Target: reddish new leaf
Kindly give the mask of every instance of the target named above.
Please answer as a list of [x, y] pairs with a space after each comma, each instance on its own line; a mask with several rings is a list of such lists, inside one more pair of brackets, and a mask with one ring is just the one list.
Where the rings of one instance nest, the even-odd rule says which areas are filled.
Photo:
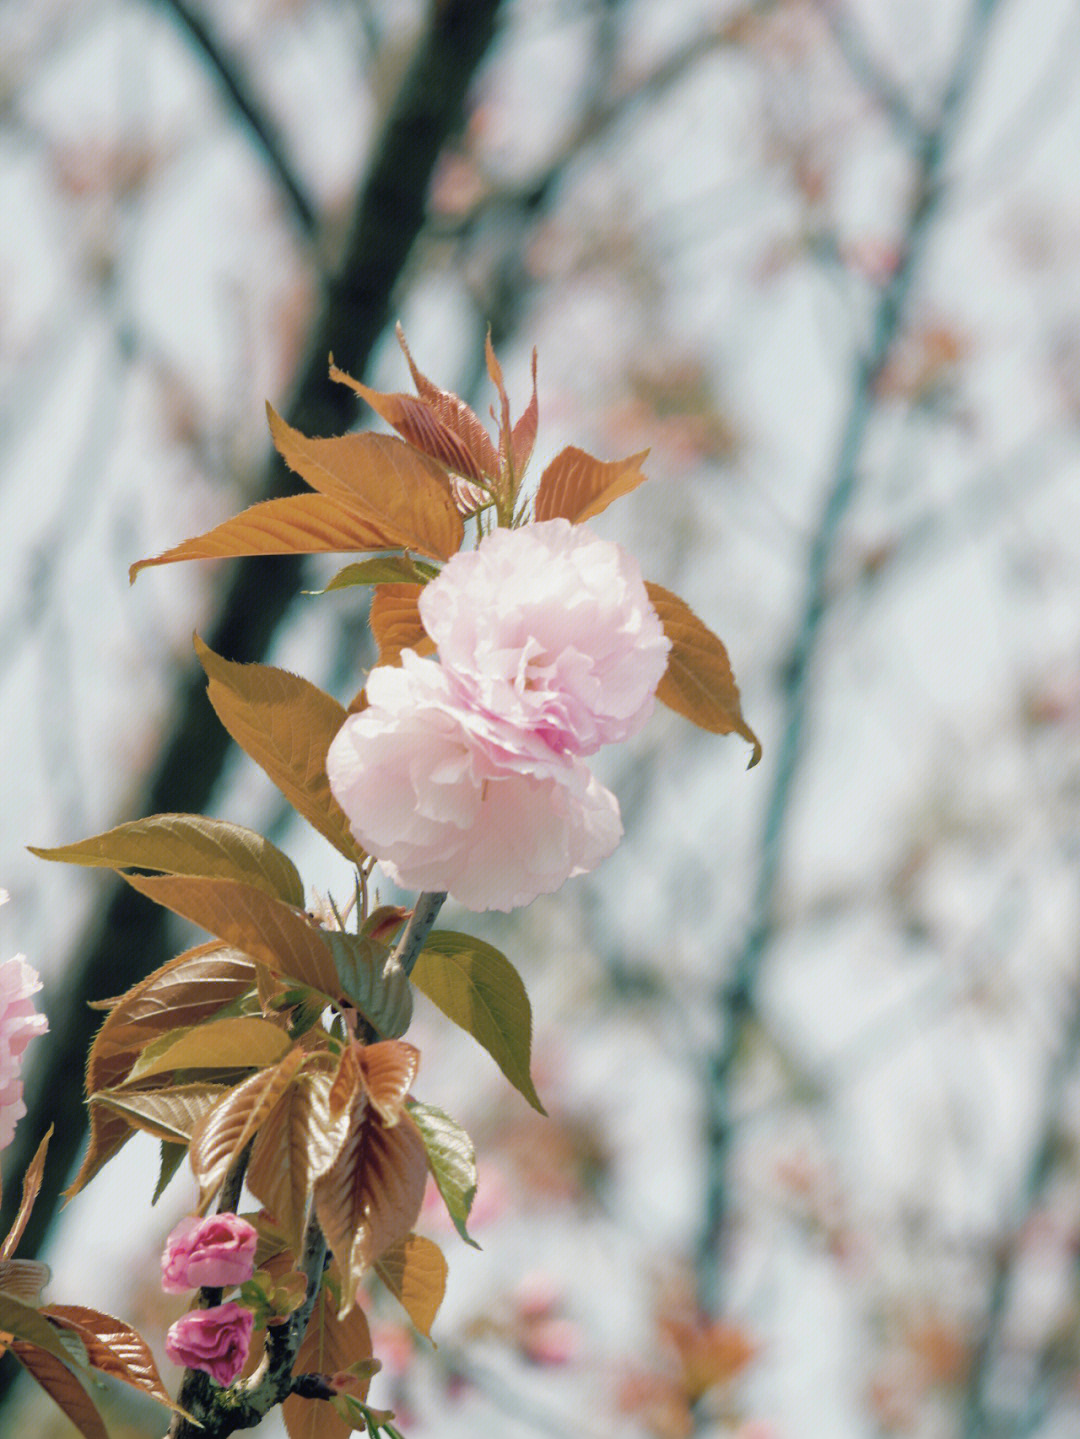
[[88, 1097], [92, 1105], [103, 1105], [122, 1116], [131, 1127], [144, 1131], [167, 1143], [186, 1145], [196, 1125], [228, 1091], [229, 1086], [215, 1083], [185, 1083], [164, 1088], [144, 1089], [121, 1088], [93, 1093]]
[[754, 745], [749, 767], [756, 765], [763, 754], [760, 741], [742, 718], [739, 693], [724, 645], [678, 596], [656, 584], [646, 583], [649, 597], [672, 644], [667, 669], [657, 689], [657, 697], [675, 711], [709, 732], [721, 734], [735, 732]]
[[98, 1311], [80, 1306], [49, 1305], [43, 1312], [78, 1336], [85, 1348], [89, 1362], [96, 1369], [150, 1395], [159, 1402], [181, 1413], [171, 1399], [160, 1377], [150, 1348], [138, 1333], [123, 1321]]
[[[409, 365], [413, 380], [421, 399], [435, 414], [447, 430], [451, 431], [465, 446], [475, 466], [474, 472], [466, 477], [476, 480], [483, 477], [494, 478], [498, 473], [498, 455], [489, 435], [474, 411], [456, 395], [437, 386], [417, 369], [399, 324], [396, 328], [397, 337]], [[460, 475], [468, 472], [456, 470]]]
[[177, 876], [153, 877], [126, 875], [125, 880], [140, 893], [207, 930], [269, 968], [273, 973], [290, 978], [332, 997], [340, 988], [334, 961], [318, 924], [300, 911], [251, 886], [229, 879]]
[[419, 1131], [407, 1114], [403, 1114], [393, 1128], [386, 1128], [376, 1111], [364, 1101], [353, 1105], [351, 1131], [333, 1167], [315, 1184], [315, 1207], [321, 1226], [344, 1274], [342, 1314], [348, 1311], [354, 1301], [357, 1286], [364, 1274], [386, 1250], [411, 1231], [422, 1202], [428, 1170], [426, 1152]]
[[[376, 527], [383, 540], [379, 545], [360, 545], [353, 548], [402, 548], [416, 551], [435, 559], [446, 560], [459, 549], [464, 535], [463, 521], [456, 507], [444, 466], [395, 437], [366, 433], [330, 438], [308, 438], [290, 426], [269, 405], [267, 409], [273, 441], [288, 465], [313, 488], [354, 511], [357, 516]], [[423, 411], [434, 427], [442, 428], [432, 414], [418, 401], [402, 396]], [[366, 387], [347, 381], [362, 394]]]
[[231, 662], [216, 654], [196, 637], [195, 648], [209, 679], [208, 696], [225, 729], [242, 749], [259, 764], [293, 807], [351, 862], [360, 864], [366, 856], [353, 837], [346, 818], [331, 793], [325, 770], [326, 752], [347, 714], [336, 700], [305, 679], [273, 667]]
[[388, 1128], [396, 1123], [404, 1108], [406, 1098], [415, 1080], [419, 1062], [419, 1051], [412, 1045], [400, 1040], [388, 1040], [360, 1047], [357, 1057], [367, 1097]]
[[538, 427], [537, 370], [537, 352], [534, 347], [532, 354], [532, 395], [529, 405], [514, 425], [511, 434], [510, 451], [515, 479], [519, 482], [524, 474], [533, 450]]
[[[345, 1371], [372, 1358], [372, 1344], [367, 1321], [361, 1308], [353, 1308], [345, 1317], [338, 1317], [325, 1283], [317, 1299], [293, 1368], [293, 1372], [331, 1375]], [[306, 1399], [293, 1394], [282, 1403], [282, 1414], [290, 1439], [348, 1439], [352, 1431], [327, 1401]], [[360, 1387], [360, 1397], [366, 1397], [367, 1383]]]
[[185, 541], [157, 555], [135, 562], [128, 571], [132, 583], [143, 568], [192, 560], [278, 555], [349, 552], [400, 548], [410, 542], [399, 533], [343, 501], [321, 494], [303, 494], [268, 500], [255, 505], [201, 535]]
[[547, 465], [540, 480], [533, 508], [534, 519], [538, 522], [561, 517], [578, 524], [602, 512], [612, 501], [632, 491], [646, 479], [640, 468], [649, 451], [645, 450], [625, 459], [613, 462], [604, 462], [573, 446], [567, 446]]
[[[202, 1022], [252, 988], [255, 983], [255, 966], [248, 957], [214, 941], [178, 956], [141, 981], [117, 1001], [95, 1039], [87, 1061], [86, 1086], [88, 1094], [109, 1090], [123, 1083], [144, 1047], [173, 1029]], [[66, 1192], [69, 1197], [80, 1191], [134, 1131], [121, 1115], [101, 1105], [91, 1105], [89, 1121], [90, 1134], [88, 1150], [76, 1178]]]
[[223, 1183], [229, 1170], [249, 1140], [254, 1137], [297, 1076], [305, 1057], [303, 1049], [296, 1047], [276, 1066], [258, 1072], [233, 1088], [219, 1104], [199, 1121], [192, 1134], [189, 1152], [191, 1167], [200, 1185], [201, 1199], [200, 1209], [205, 1210]]
[[86, 1439], [109, 1439], [108, 1431], [93, 1399], [81, 1380], [60, 1359], [31, 1343], [15, 1340], [11, 1345], [11, 1351], [21, 1364], [71, 1421]]
[[402, 393], [378, 392], [357, 381], [331, 364], [330, 378], [347, 385], [358, 394], [412, 446], [447, 470], [474, 480], [483, 477], [469, 445], [442, 420], [436, 408], [421, 399]]
[[369, 615], [369, 623], [379, 651], [377, 663], [381, 665], [400, 665], [402, 650], [412, 649], [422, 656], [433, 653], [436, 645], [425, 630], [420, 617], [418, 602], [423, 587], [418, 584], [381, 584], [373, 597]]
[[402, 1305], [415, 1327], [427, 1338], [445, 1293], [448, 1266], [440, 1248], [431, 1240], [416, 1234], [410, 1234], [383, 1254], [375, 1269], [386, 1287]]
[[322, 1074], [302, 1074], [290, 1085], [258, 1131], [245, 1178], [248, 1188], [271, 1215], [277, 1228], [285, 1234], [293, 1252], [299, 1254], [314, 1180], [330, 1168], [347, 1138], [349, 1122], [347, 1110], [331, 1119], [329, 1104], [330, 1077]]

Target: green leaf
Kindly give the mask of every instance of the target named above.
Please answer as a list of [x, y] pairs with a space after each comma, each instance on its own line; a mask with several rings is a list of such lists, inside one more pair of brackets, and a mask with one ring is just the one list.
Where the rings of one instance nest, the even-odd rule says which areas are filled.
[[32, 1344], [44, 1350], [67, 1366], [75, 1362], [86, 1367], [87, 1361], [85, 1349], [79, 1341], [66, 1334], [62, 1337], [54, 1325], [34, 1307], [24, 1303], [8, 1293], [0, 1292], [0, 1331]]
[[302, 880], [292, 861], [266, 838], [240, 825], [189, 814], [161, 814], [124, 824], [71, 845], [54, 848], [28, 847], [33, 854], [48, 860], [116, 869], [139, 868], [172, 874], [232, 878], [255, 886], [288, 903], [303, 908], [304, 893]]
[[324, 938], [331, 950], [343, 992], [384, 1039], [398, 1038], [407, 1029], [412, 1016], [412, 995], [408, 977], [399, 963], [391, 963], [389, 948], [369, 938], [336, 931], [325, 931]]
[[162, 1139], [161, 1146], [159, 1176], [150, 1204], [154, 1206], [182, 1163], [187, 1153], [187, 1144]]
[[439, 1108], [409, 1100], [406, 1105], [423, 1139], [433, 1177], [459, 1235], [470, 1247], [481, 1248], [467, 1232], [466, 1223], [476, 1193], [477, 1183], [475, 1149], [466, 1131]]
[[254, 1017], [222, 1019], [194, 1027], [174, 1031], [149, 1044], [130, 1072], [129, 1082], [179, 1070], [250, 1068], [260, 1069], [279, 1062], [293, 1045], [285, 1031], [269, 1021]]
[[499, 950], [472, 936], [448, 931], [436, 931], [429, 935], [412, 973], [413, 983], [454, 1022], [467, 1031], [487, 1050], [507, 1078], [536, 1110], [546, 1113], [531, 1080], [529, 1069], [531, 1042], [531, 1008], [523, 982], [513, 965]]
[[304, 592], [312, 594], [325, 594], [336, 590], [363, 585], [376, 585], [401, 582], [425, 582], [438, 574], [437, 568], [424, 562], [416, 560], [409, 554], [378, 556], [365, 561], [349, 564], [340, 570], [323, 590]]

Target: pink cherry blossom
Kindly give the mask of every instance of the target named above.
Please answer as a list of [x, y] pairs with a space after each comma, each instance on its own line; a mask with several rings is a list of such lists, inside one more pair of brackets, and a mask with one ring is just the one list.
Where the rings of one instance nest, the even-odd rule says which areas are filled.
[[[12, 1140], [18, 1120], [26, 1114], [20, 1075], [22, 1056], [31, 1039], [46, 1032], [48, 1028], [47, 1016], [36, 1012], [30, 997], [42, 989], [38, 974], [25, 960], [24, 956], [17, 955], [0, 964], [0, 1149], [5, 1148]], [[8, 899], [7, 892], [0, 890], [0, 905]]]
[[624, 741], [641, 728], [653, 710], [655, 691], [666, 670], [670, 642], [650, 601], [636, 560], [618, 545], [562, 518], [513, 529], [496, 529], [474, 551], [456, 554], [424, 589], [418, 602], [424, 627], [437, 646], [440, 659], [485, 710], [542, 737], [556, 751], [584, 757], [608, 743]]
[[169, 1234], [161, 1260], [163, 1289], [169, 1293], [183, 1293], [203, 1286], [226, 1287], [242, 1284], [253, 1275], [257, 1233], [251, 1224], [233, 1213], [223, 1212], [202, 1218], [190, 1216], [182, 1220]]
[[349, 819], [353, 833], [395, 882], [409, 890], [446, 890], [467, 908], [508, 910], [559, 888], [567, 878], [590, 871], [617, 846], [622, 830], [617, 801], [576, 757], [556, 752], [533, 727], [481, 705], [448, 668], [405, 651], [401, 667], [378, 666], [368, 678], [368, 708], [348, 718], [328, 750], [327, 769], [331, 790]]
[[227, 1387], [235, 1380], [247, 1360], [254, 1324], [254, 1313], [233, 1301], [210, 1308], [191, 1311], [175, 1322], [166, 1333], [165, 1347], [168, 1357], [176, 1364], [208, 1373], [220, 1386]]

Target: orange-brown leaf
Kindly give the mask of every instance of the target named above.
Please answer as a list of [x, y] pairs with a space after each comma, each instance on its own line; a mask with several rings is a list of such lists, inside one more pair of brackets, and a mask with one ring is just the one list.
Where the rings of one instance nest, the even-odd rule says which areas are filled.
[[538, 427], [537, 370], [537, 352], [534, 347], [532, 354], [532, 396], [528, 406], [513, 427], [511, 435], [510, 450], [515, 478], [520, 481], [526, 469], [533, 450]]
[[187, 1143], [200, 1119], [228, 1092], [229, 1086], [216, 1083], [187, 1083], [163, 1088], [121, 1088], [93, 1093], [89, 1097], [92, 1106], [104, 1105], [124, 1118], [130, 1127], [142, 1130], [167, 1143]]
[[433, 653], [436, 645], [425, 630], [420, 617], [418, 602], [423, 587], [418, 584], [401, 583], [380, 585], [373, 597], [369, 614], [369, 623], [378, 647], [378, 665], [400, 665], [402, 650], [413, 649], [421, 656]]
[[[269, 405], [267, 409], [273, 441], [288, 465], [316, 490], [353, 510], [356, 515], [376, 527], [385, 540], [377, 548], [399, 547], [414, 550], [435, 559], [446, 560], [460, 548], [464, 533], [463, 522], [454, 502], [448, 476], [442, 465], [396, 437], [366, 433], [327, 438], [310, 438], [291, 427]], [[419, 401], [403, 396], [421, 409], [436, 426], [436, 419]], [[362, 393], [366, 388], [347, 381]]]
[[759, 739], [745, 722], [741, 713], [739, 692], [724, 645], [677, 595], [651, 582], [646, 585], [650, 599], [672, 644], [667, 669], [656, 692], [658, 698], [675, 711], [709, 732], [722, 734], [736, 732], [754, 746], [749, 768], [761, 759], [762, 749]]
[[54, 1127], [50, 1125], [24, 1175], [20, 1206], [10, 1230], [0, 1246], [0, 1260], [7, 1260], [11, 1258], [25, 1229], [41, 1184], [47, 1148]]
[[430, 1338], [430, 1329], [444, 1297], [448, 1267], [441, 1249], [431, 1240], [416, 1234], [410, 1234], [383, 1254], [375, 1267], [380, 1279], [405, 1309], [415, 1327], [426, 1337]]
[[76, 1427], [85, 1439], [109, 1439], [108, 1431], [93, 1399], [78, 1377], [63, 1363], [53, 1355], [29, 1342], [16, 1340], [9, 1346], [13, 1354]]
[[210, 931], [237, 949], [266, 965], [274, 973], [291, 978], [333, 997], [341, 987], [331, 953], [323, 939], [319, 925], [302, 912], [259, 889], [231, 879], [179, 876], [128, 876], [124, 878], [134, 888], [165, 907]]
[[200, 1186], [202, 1210], [210, 1203], [224, 1181], [231, 1166], [247, 1143], [258, 1131], [296, 1077], [304, 1060], [304, 1051], [297, 1046], [275, 1066], [258, 1072], [232, 1089], [226, 1097], [197, 1124], [192, 1134], [189, 1152], [191, 1166]]
[[396, 1123], [404, 1108], [405, 1101], [415, 1079], [419, 1062], [419, 1051], [412, 1045], [400, 1040], [386, 1040], [360, 1048], [358, 1058], [365, 1089], [370, 1102], [388, 1127]]
[[0, 1258], [0, 1291], [34, 1307], [40, 1303], [41, 1291], [52, 1275], [49, 1266], [40, 1261], [31, 1259]]
[[[86, 1087], [88, 1095], [113, 1088], [124, 1082], [144, 1046], [175, 1028], [202, 1022], [255, 985], [255, 966], [249, 958], [215, 941], [186, 952], [163, 965], [121, 997], [107, 1017], [92, 1046], [87, 1064]], [[135, 1131], [116, 1110], [92, 1104], [89, 1117], [89, 1146], [79, 1171], [66, 1193], [69, 1197], [79, 1192]]]
[[353, 552], [402, 548], [408, 542], [401, 534], [345, 502], [324, 494], [303, 494], [272, 499], [256, 504], [198, 536], [189, 539], [157, 555], [135, 562], [128, 571], [132, 582], [143, 568], [185, 561], [275, 555]]
[[338, 701], [305, 679], [275, 667], [226, 661], [196, 637], [195, 649], [209, 679], [208, 697], [223, 725], [239, 746], [263, 769], [293, 807], [348, 860], [359, 865], [366, 857], [351, 832], [347, 819], [331, 793], [325, 770], [326, 752], [347, 715]]
[[151, 1350], [145, 1340], [126, 1323], [107, 1314], [80, 1306], [49, 1305], [43, 1312], [76, 1334], [84, 1344], [90, 1364], [100, 1371], [148, 1394], [171, 1409], [177, 1409], [160, 1378]]
[[426, 1152], [419, 1131], [406, 1113], [393, 1128], [387, 1129], [376, 1112], [366, 1104], [354, 1105], [353, 1125], [335, 1164], [315, 1185], [315, 1207], [320, 1223], [344, 1275], [342, 1313], [353, 1305], [358, 1282], [385, 1251], [411, 1231], [422, 1202], [428, 1170]]
[[[325, 1284], [317, 1299], [293, 1368], [294, 1373], [313, 1373], [333, 1375], [372, 1358], [372, 1343], [367, 1321], [361, 1308], [353, 1308], [343, 1319], [337, 1315]], [[306, 1399], [293, 1394], [282, 1403], [282, 1413], [290, 1439], [348, 1439], [352, 1431], [327, 1401]], [[366, 1398], [367, 1384], [361, 1388], [361, 1395]]]
[[585, 521], [602, 512], [612, 501], [632, 491], [646, 479], [640, 468], [649, 451], [643, 451], [616, 462], [604, 462], [574, 446], [567, 446], [547, 465], [540, 480], [533, 507], [534, 519], [538, 522], [562, 516], [575, 524]]

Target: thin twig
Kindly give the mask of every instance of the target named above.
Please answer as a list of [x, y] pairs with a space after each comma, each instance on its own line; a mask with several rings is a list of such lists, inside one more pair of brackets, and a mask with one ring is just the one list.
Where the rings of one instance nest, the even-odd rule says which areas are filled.
[[776, 892], [788, 815], [803, 752], [813, 664], [826, 612], [828, 577], [840, 529], [855, 494], [860, 453], [875, 403], [875, 388], [900, 330], [906, 305], [933, 221], [937, 218], [945, 192], [943, 175], [997, 0], [975, 0], [935, 127], [922, 140], [914, 183], [914, 198], [906, 236], [896, 270], [877, 304], [870, 346], [857, 362], [851, 398], [825, 500], [808, 557], [806, 586], [798, 625], [784, 673], [784, 718], [771, 789], [767, 799], [756, 887], [746, 934], [730, 968], [730, 978], [717, 989], [714, 1001], [719, 1033], [715, 1047], [706, 1059], [706, 1187], [703, 1224], [697, 1255], [699, 1298], [704, 1310], [717, 1313], [720, 1296], [720, 1255], [728, 1202], [727, 1163], [732, 1138], [731, 1079], [747, 1019], [752, 1012], [758, 977], [773, 934]]
[[391, 963], [396, 963], [405, 971], [406, 975], [410, 975], [430, 930], [447, 896], [445, 892], [426, 892], [419, 895], [410, 918], [391, 957]]

